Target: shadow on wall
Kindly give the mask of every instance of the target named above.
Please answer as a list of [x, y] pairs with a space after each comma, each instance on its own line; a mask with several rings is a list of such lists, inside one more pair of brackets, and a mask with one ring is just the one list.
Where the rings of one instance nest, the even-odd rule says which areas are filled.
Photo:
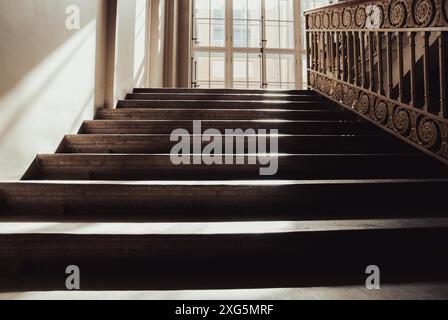
[[[75, 132], [84, 119], [93, 118], [95, 83], [95, 56], [97, 1], [87, 0], [68, 1], [38, 0], [33, 1], [23, 0], [3, 0], [0, 5], [0, 69], [5, 70], [0, 77], [0, 180], [18, 180], [37, 154], [54, 152], [65, 134]], [[81, 29], [72, 31], [65, 29], [65, 7], [72, 4], [79, 5], [81, 14]]]

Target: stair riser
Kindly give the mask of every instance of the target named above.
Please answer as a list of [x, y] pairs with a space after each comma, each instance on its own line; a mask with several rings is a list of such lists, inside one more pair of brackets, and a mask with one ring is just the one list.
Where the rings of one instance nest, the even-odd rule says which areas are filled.
[[81, 290], [142, 290], [217, 289], [349, 285], [364, 287], [367, 276], [365, 272], [367, 266], [374, 264], [380, 267], [382, 284], [406, 281], [445, 280], [448, 262], [439, 245], [448, 241], [447, 229], [412, 229], [408, 230], [374, 230], [327, 232], [307, 232], [253, 235], [142, 236], [10, 235], [0, 236], [0, 243], [7, 245], [0, 248], [0, 258], [3, 262], [0, 268], [0, 291], [25, 290], [65, 290], [66, 266], [77, 265], [81, 272]]
[[[22, 184], [18, 185], [0, 184], [1, 195], [0, 202], [1, 220], [6, 221], [168, 221], [230, 221], [273, 220], [286, 221], [300, 219], [331, 219], [375, 217], [382, 218], [422, 215], [426, 217], [447, 215], [447, 210], [442, 206], [447, 184], [442, 182], [422, 183], [369, 183], [355, 184], [323, 184], [251, 186], [243, 185], [148, 185], [69, 184], [47, 185]], [[412, 206], [403, 208], [403, 202], [413, 198]], [[430, 203], [424, 199], [433, 199]]]
[[[283, 153], [325, 154], [332, 153], [340, 154], [347, 153], [362, 153], [366, 154], [381, 153], [387, 153], [414, 152], [411, 148], [387, 137], [379, 136], [280, 136], [272, 143], [278, 143], [278, 152]], [[58, 150], [58, 153], [132, 153], [140, 154], [147, 153], [171, 154], [171, 150], [179, 142], [171, 142], [168, 135], [155, 136], [95, 135], [79, 135], [75, 136], [67, 136]], [[271, 143], [271, 139], [266, 139], [267, 150], [269, 153]], [[225, 153], [225, 136], [222, 139], [222, 153]], [[248, 139], [245, 139], [245, 152], [248, 153]], [[189, 154], [193, 152], [193, 139], [190, 138], [191, 145]], [[202, 150], [210, 143], [202, 142]]]
[[119, 101], [117, 105], [117, 109], [130, 109], [135, 108], [152, 109], [150, 108], [159, 109], [228, 109], [260, 109], [258, 110], [267, 109], [278, 109], [280, 108], [294, 110], [319, 111], [332, 110], [338, 110], [336, 107], [328, 103], [320, 102], [271, 102], [233, 101], [167, 101], [134, 100], [133, 100], [127, 100], [123, 101]]
[[[97, 155], [56, 155], [39, 157], [23, 180], [147, 180], [223, 180], [260, 179], [259, 165], [173, 165], [169, 156], [143, 156]], [[277, 174], [273, 176], [263, 176], [264, 179], [355, 179], [408, 178], [440, 177], [446, 170], [441, 166], [434, 166], [433, 162], [424, 157], [398, 156], [326, 156], [298, 156], [280, 157], [278, 161], [279, 165]], [[423, 165], [430, 169], [425, 173], [415, 170], [416, 165]]]
[[189, 100], [208, 101], [212, 102], [217, 101], [224, 101], [228, 100], [233, 101], [264, 101], [268, 100], [285, 101], [299, 101], [304, 102], [329, 101], [321, 96], [315, 95], [279, 95], [271, 94], [273, 95], [253, 94], [205, 94], [183, 93], [137, 93], [135, 94], [130, 94], [126, 95], [126, 100], [181, 100], [185, 101]]
[[232, 110], [214, 110], [192, 109], [181, 110], [175, 109], [171, 110], [155, 109], [100, 109], [97, 113], [96, 120], [318, 120], [322, 121], [329, 120], [353, 120], [358, 119], [355, 114], [349, 112], [329, 111], [269, 111], [247, 110], [238, 109]]
[[[289, 123], [257, 122], [239, 122], [233, 123], [225, 122], [205, 121], [201, 123], [203, 130], [216, 129], [223, 132], [230, 127], [245, 130], [250, 129], [259, 130], [263, 129], [278, 130], [280, 134], [346, 134], [357, 135], [379, 133], [378, 129], [371, 125], [365, 122], [339, 122], [335, 121], [329, 122], [311, 122]], [[178, 121], [174, 122], [166, 121], [161, 122], [157, 121], [86, 121], [83, 125], [80, 131], [81, 134], [170, 134], [175, 130], [179, 128], [184, 128], [190, 132], [193, 131], [192, 121]]]
[[317, 96], [316, 92], [311, 90], [272, 90], [250, 89], [251, 90], [243, 89], [203, 89], [173, 88], [137, 88], [133, 89], [134, 93], [159, 93], [163, 94], [174, 93], [203, 93], [210, 94], [283, 94], [300, 95], [304, 95]]

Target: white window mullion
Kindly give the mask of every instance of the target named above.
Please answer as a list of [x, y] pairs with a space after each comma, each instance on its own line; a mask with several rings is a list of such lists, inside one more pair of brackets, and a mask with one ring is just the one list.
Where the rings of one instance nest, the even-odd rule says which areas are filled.
[[296, 87], [300, 89], [304, 85], [302, 69], [303, 65], [302, 60], [302, 49], [303, 51], [302, 44], [303, 40], [302, 37], [302, 33], [297, 31], [297, 30], [301, 30], [302, 26], [302, 17], [301, 13], [302, 11], [301, 0], [294, 0], [294, 30], [296, 30], [294, 33], [296, 64], [295, 63], [296, 68], [295, 72], [296, 76]]
[[233, 54], [232, 50], [233, 44], [233, 0], [226, 0], [226, 11], [225, 20], [226, 40], [225, 45], [226, 57], [225, 62], [226, 60], [225, 85], [226, 88], [233, 88]]
[[266, 73], [267, 69], [266, 48], [267, 40], [266, 35], [267, 37], [266, 30], [266, 0], [261, 0], [261, 7], [262, 5], [261, 11], [261, 29], [262, 27], [261, 34], [261, 66], [262, 66], [261, 71], [261, 86], [262, 88], [266, 88], [267, 84], [267, 77]]

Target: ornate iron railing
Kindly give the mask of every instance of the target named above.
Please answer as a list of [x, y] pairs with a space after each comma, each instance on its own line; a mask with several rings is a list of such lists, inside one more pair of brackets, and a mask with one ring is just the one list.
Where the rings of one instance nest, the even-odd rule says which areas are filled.
[[345, 107], [350, 109], [418, 148], [434, 156], [448, 164], [448, 135], [447, 76], [446, 62], [448, 58], [447, 49], [448, 17], [448, 0], [420, 0], [366, 1], [359, 0], [343, 2], [306, 12], [306, 30], [308, 81], [309, 88], [316, 90]]

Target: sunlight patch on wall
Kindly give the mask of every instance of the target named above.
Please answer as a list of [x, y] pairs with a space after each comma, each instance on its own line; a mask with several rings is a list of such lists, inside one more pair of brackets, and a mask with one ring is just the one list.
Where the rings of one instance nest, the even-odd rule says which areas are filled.
[[72, 133], [78, 129], [83, 119], [93, 118], [93, 109], [96, 32], [96, 20], [92, 20], [80, 30], [73, 33], [74, 35], [48, 56], [25, 76], [8, 94], [0, 98], [0, 109], [2, 113], [0, 124], [0, 175], [1, 180], [10, 179], [18, 179], [34, 158], [37, 153], [53, 153], [65, 134]]

